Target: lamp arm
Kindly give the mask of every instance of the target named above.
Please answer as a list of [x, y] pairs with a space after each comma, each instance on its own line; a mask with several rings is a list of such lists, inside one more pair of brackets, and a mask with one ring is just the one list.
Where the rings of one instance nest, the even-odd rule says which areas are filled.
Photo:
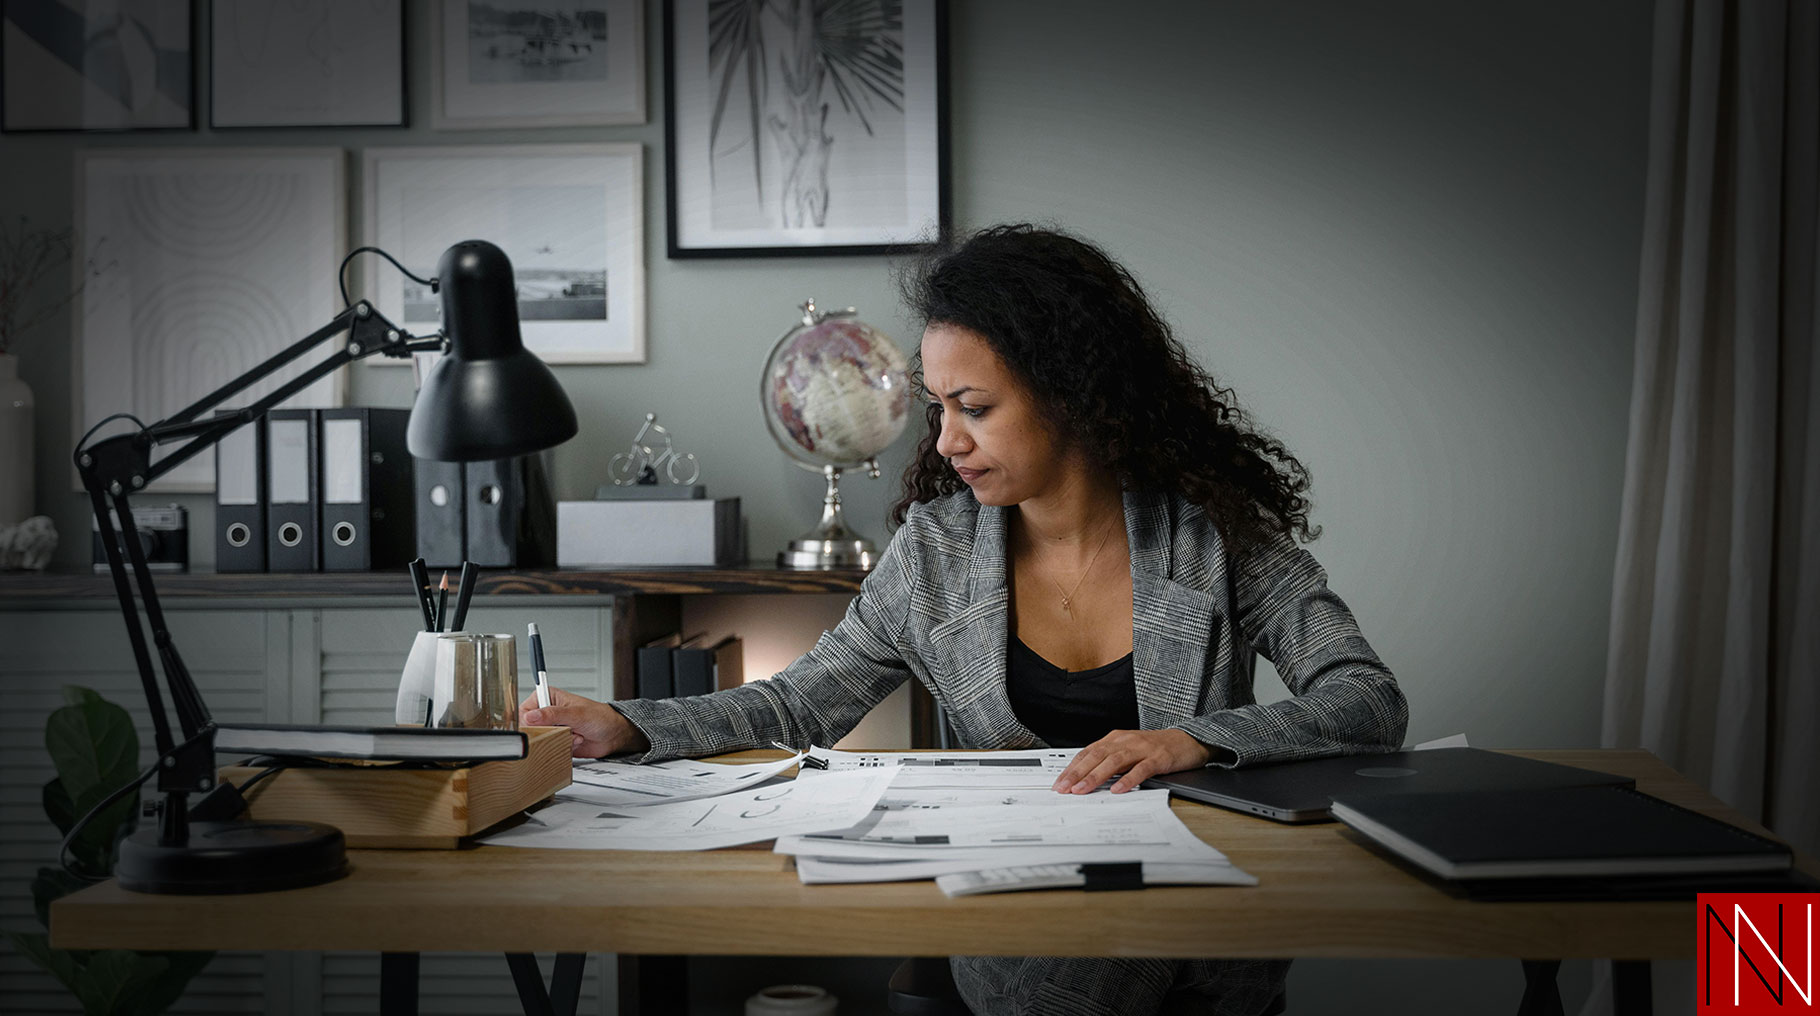
[[[151, 714], [156, 745], [164, 764], [159, 773], [159, 790], [176, 797], [164, 808], [162, 838], [167, 842], [183, 842], [183, 794], [208, 790], [214, 785], [213, 721], [169, 632], [131, 512], [129, 496], [346, 363], [372, 355], [402, 356], [444, 348], [443, 335], [418, 338], [398, 328], [363, 301], [337, 315], [331, 322], [264, 361], [174, 415], [142, 429], [77, 447], [74, 457], [90, 501]], [[229, 415], [203, 418], [203, 414], [335, 335], [353, 331], [344, 347], [251, 405]], [[180, 745], [170, 729], [152, 660], [155, 648], [184, 740]], [[187, 442], [154, 463], [149, 460], [153, 446], [187, 438]], [[153, 636], [148, 647], [139, 613], [141, 606]]]

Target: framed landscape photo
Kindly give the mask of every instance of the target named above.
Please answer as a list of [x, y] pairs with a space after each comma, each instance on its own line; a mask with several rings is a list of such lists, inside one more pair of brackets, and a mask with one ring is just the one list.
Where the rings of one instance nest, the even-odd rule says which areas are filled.
[[[72, 426], [76, 437], [111, 413], [131, 413], [148, 422], [168, 417], [326, 325], [342, 310], [335, 278], [346, 249], [345, 151], [338, 148], [141, 147], [77, 151], [74, 218], [82, 249], [71, 263], [83, 290], [73, 305]], [[166, 474], [148, 492], [203, 492], [215, 489], [213, 455], [199, 455]], [[336, 371], [284, 402], [286, 407], [332, 407], [343, 400], [346, 371]], [[237, 396], [232, 406], [248, 406], [321, 361], [306, 357], [280, 368]], [[72, 465], [72, 485], [82, 489]]]
[[404, 73], [404, 18], [401, 0], [214, 0], [210, 25], [210, 126], [217, 128], [288, 126], [403, 126], [406, 121]]
[[[513, 263], [521, 330], [527, 347], [550, 364], [643, 363], [646, 357], [642, 146], [624, 143], [370, 149], [366, 152], [364, 242], [389, 252], [417, 276], [434, 277], [441, 253], [454, 243], [476, 238], [497, 244]], [[415, 334], [429, 334], [439, 329], [440, 297], [375, 258], [367, 258], [365, 294], [384, 316]]]
[[433, 21], [432, 44], [432, 126], [437, 129], [643, 124], [646, 120], [643, 1], [639, 0], [432, 0]]
[[8, 132], [68, 130], [189, 129], [195, 127], [191, 0], [0, 0], [0, 128]]
[[946, 4], [941, 0], [675, 0], [665, 6], [668, 249], [670, 258], [877, 253], [899, 252], [930, 241], [948, 219], [945, 58]]

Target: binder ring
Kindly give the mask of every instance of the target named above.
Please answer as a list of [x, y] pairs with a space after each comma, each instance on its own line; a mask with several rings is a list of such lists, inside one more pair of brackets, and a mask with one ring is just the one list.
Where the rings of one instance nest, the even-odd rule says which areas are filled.
[[356, 530], [352, 522], [343, 521], [335, 524], [331, 532], [331, 538], [336, 545], [342, 547], [351, 546], [356, 540]]
[[285, 547], [297, 547], [302, 541], [302, 531], [299, 524], [292, 522], [286, 522], [279, 527], [278, 534], [279, 543]]
[[251, 535], [249, 526], [241, 521], [229, 524], [225, 531], [225, 538], [229, 545], [235, 548], [240, 548], [248, 545]]

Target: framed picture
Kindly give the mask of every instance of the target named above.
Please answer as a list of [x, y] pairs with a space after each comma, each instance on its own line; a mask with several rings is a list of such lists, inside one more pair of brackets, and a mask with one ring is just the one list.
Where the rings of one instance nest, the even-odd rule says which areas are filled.
[[[454, 243], [481, 238], [501, 247], [513, 264], [521, 329], [527, 347], [549, 363], [643, 363], [646, 357], [642, 146], [628, 143], [371, 149], [366, 154], [364, 242], [387, 251], [417, 276], [434, 277], [441, 254]], [[386, 317], [414, 333], [427, 334], [439, 328], [440, 297], [375, 258], [367, 258], [365, 293]]]
[[646, 120], [643, 1], [636, 0], [434, 0], [432, 124], [436, 129], [641, 124]]
[[0, 127], [6, 131], [105, 130], [194, 127], [191, 0], [4, 0], [0, 5]]
[[668, 254], [673, 258], [899, 252], [930, 241], [948, 219], [945, 75], [946, 6], [943, 0], [852, 0], [828, 5], [811, 0], [676, 0], [665, 7]]
[[211, 23], [210, 126], [217, 128], [288, 126], [403, 126], [406, 121], [402, 0], [213, 0]]
[[[345, 152], [338, 148], [137, 148], [80, 150], [76, 155], [75, 216], [81, 250], [73, 262], [84, 286], [74, 306], [73, 426], [76, 437], [109, 414], [128, 412], [149, 423], [167, 417], [325, 325], [341, 310], [335, 272], [346, 250]], [[181, 465], [148, 490], [198, 493], [214, 489], [213, 457], [203, 454]], [[233, 404], [247, 406], [321, 361], [334, 347], [325, 343], [318, 357], [304, 356], [248, 389]], [[286, 406], [321, 407], [341, 405], [346, 371], [338, 371], [287, 400]]]

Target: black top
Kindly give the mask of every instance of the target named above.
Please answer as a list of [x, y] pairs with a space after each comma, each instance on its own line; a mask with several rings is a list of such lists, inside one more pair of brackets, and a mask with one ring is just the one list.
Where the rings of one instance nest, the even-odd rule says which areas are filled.
[[1132, 654], [1091, 670], [1070, 672], [1051, 664], [1013, 635], [1008, 652], [1007, 693], [1016, 718], [1051, 747], [1081, 747], [1100, 739], [1112, 730], [1139, 728]]

